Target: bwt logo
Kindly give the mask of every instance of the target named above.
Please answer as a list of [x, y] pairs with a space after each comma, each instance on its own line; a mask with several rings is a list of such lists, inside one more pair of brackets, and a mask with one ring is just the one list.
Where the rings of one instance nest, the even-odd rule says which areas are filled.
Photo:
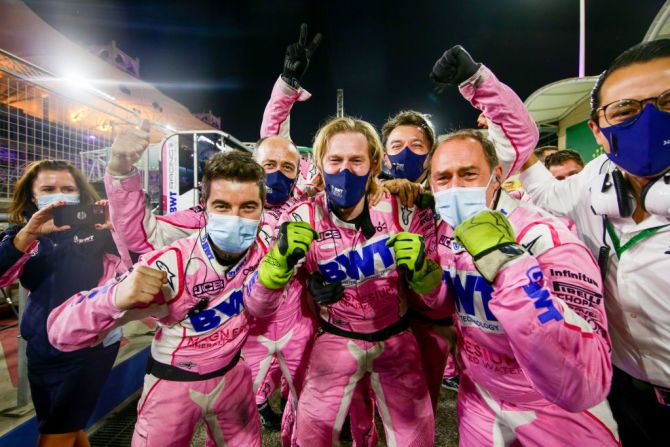
[[223, 301], [213, 308], [204, 310], [196, 315], [190, 316], [189, 319], [195, 331], [200, 332], [210, 331], [224, 323], [229, 319], [242, 312], [244, 308], [243, 303], [243, 293], [240, 288], [232, 293]]
[[323, 264], [318, 265], [320, 272], [328, 282], [337, 282], [345, 280], [347, 277], [357, 280], [371, 276], [378, 272], [376, 264], [377, 258], [381, 261], [384, 270], [394, 265], [395, 261], [393, 254], [390, 248], [385, 245], [389, 238], [387, 237], [351, 250], [339, 255], [332, 260]]
[[169, 206], [169, 212], [176, 212], [177, 210], [177, 195], [175, 192], [171, 191], [169, 193], [169, 203], [168, 208]]
[[461, 275], [456, 272], [444, 271], [443, 279], [452, 291], [456, 299], [457, 311], [461, 314], [476, 316], [476, 309], [475, 296], [478, 295], [481, 301], [485, 316], [488, 321], [497, 321], [497, 317], [489, 310], [489, 302], [492, 298], [493, 288], [482, 277], [477, 274], [469, 274]]
[[344, 189], [333, 186], [331, 186], [331, 191], [334, 196], [338, 197], [342, 197], [344, 194]]
[[542, 272], [539, 266], [534, 266], [525, 273], [529, 281], [528, 285], [522, 287], [527, 296], [536, 301], [534, 305], [536, 309], [546, 308], [546, 312], [542, 313], [538, 317], [541, 323], [546, 323], [551, 320], [561, 321], [563, 317], [559, 311], [555, 308], [550, 296], [549, 291], [545, 288], [543, 286], [544, 281]]

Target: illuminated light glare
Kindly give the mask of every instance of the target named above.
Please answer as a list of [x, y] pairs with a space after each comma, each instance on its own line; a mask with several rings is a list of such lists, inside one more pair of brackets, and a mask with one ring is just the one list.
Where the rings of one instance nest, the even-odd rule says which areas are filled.
[[100, 95], [109, 100], [114, 101], [116, 98], [109, 94], [96, 88], [86, 79], [79, 75], [75, 73], [68, 73], [62, 78], [66, 83], [70, 85], [71, 88], [82, 89], [86, 89], [94, 92]]

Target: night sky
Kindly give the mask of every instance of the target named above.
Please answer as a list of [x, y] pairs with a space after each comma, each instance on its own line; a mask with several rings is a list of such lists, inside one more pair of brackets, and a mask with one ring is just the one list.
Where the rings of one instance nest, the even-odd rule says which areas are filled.
[[[325, 36], [302, 83], [314, 95], [308, 102], [296, 104], [292, 117], [292, 138], [299, 144], [309, 145], [318, 126], [327, 117], [335, 114], [337, 88], [344, 88], [345, 113], [366, 119], [379, 128], [388, 116], [409, 107], [432, 115], [438, 132], [474, 125], [477, 113], [453, 88], [436, 98], [432, 93], [434, 87], [427, 76], [435, 60], [450, 46], [461, 43], [477, 60], [485, 63], [524, 99], [542, 85], [578, 74], [579, 0], [564, 0], [374, 1], [173, 1], [137, 0], [133, 1], [31, 0], [25, 2], [51, 25], [79, 44], [105, 44], [114, 39], [123, 51], [141, 60], [141, 79], [153, 83], [194, 112], [211, 110], [222, 118], [222, 128], [245, 141], [256, 141], [264, 107], [276, 77], [281, 73], [286, 45], [295, 41], [302, 21], [310, 25], [310, 38], [318, 30]], [[586, 75], [599, 74], [619, 52], [641, 41], [664, 0], [587, 0]]]

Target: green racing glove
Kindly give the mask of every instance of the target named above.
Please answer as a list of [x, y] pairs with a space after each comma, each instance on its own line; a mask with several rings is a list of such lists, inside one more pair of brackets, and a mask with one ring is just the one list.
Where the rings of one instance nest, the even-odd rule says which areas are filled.
[[280, 227], [276, 243], [263, 259], [259, 268], [258, 277], [261, 283], [269, 289], [279, 289], [285, 286], [291, 278], [294, 272], [294, 268], [298, 261], [306, 255], [313, 240], [319, 237], [318, 233], [306, 222], [284, 222]]
[[454, 237], [468, 252], [472, 257], [475, 265], [480, 274], [490, 283], [494, 281], [499, 270], [508, 262], [524, 254], [525, 250], [516, 241], [514, 231], [508, 219], [500, 211], [484, 210], [459, 224], [454, 232]]
[[419, 294], [425, 294], [430, 292], [438, 286], [442, 279], [442, 272], [439, 266], [430, 259], [426, 259], [425, 252], [425, 248], [422, 236], [407, 232], [401, 232], [390, 238], [386, 243], [386, 246], [393, 247], [395, 254], [397, 266], [406, 272], [406, 277], [411, 288]]

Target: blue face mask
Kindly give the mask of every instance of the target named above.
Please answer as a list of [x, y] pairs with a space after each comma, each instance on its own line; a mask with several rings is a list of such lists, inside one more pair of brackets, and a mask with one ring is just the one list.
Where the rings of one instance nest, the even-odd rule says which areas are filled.
[[267, 202], [271, 205], [280, 205], [286, 202], [291, 194], [296, 183], [296, 179], [291, 179], [289, 178], [279, 171], [274, 172], [266, 175]]
[[58, 193], [54, 194], [43, 195], [37, 196], [37, 208], [42, 209], [55, 202], [62, 201], [69, 205], [76, 205], [80, 203], [80, 197], [79, 193], [72, 193], [68, 194], [62, 193]]
[[350, 208], [357, 204], [365, 194], [367, 183], [370, 173], [362, 176], [357, 176], [347, 169], [334, 174], [329, 174], [324, 171], [325, 190], [327, 197], [332, 204], [342, 208]]
[[492, 176], [486, 186], [482, 187], [454, 187], [442, 190], [434, 194], [436, 212], [454, 229], [464, 221], [477, 214], [481, 211], [487, 208], [486, 197], [486, 192], [491, 181]]
[[[617, 125], [600, 129], [609, 142], [610, 151], [607, 155], [609, 159], [626, 171], [638, 177], [652, 177], [661, 174], [670, 167], [670, 113], [659, 111], [653, 104], [646, 104], [640, 115]], [[632, 125], [628, 122], [637, 119]]]
[[236, 216], [224, 215], [212, 213], [208, 213], [208, 221], [206, 227], [206, 231], [214, 244], [226, 253], [235, 254], [243, 252], [252, 245], [257, 235], [260, 220], [247, 219]]
[[410, 182], [414, 182], [425, 172], [424, 163], [427, 157], [427, 154], [419, 155], [414, 153], [409, 147], [406, 147], [395, 155], [387, 155], [392, 165], [392, 167], [389, 173], [395, 178], [403, 178], [409, 180]]

